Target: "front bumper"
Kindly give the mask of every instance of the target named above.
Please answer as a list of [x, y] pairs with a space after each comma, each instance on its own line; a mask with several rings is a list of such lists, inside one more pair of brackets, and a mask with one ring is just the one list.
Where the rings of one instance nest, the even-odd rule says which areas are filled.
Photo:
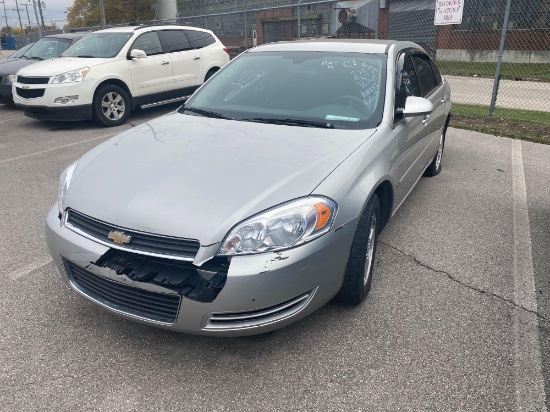
[[[304, 317], [328, 302], [338, 291], [341, 285], [357, 220], [352, 222], [309, 243], [296, 248], [276, 253], [231, 257], [225, 284], [213, 302], [200, 302], [177, 294], [174, 290], [116, 275], [112, 269], [94, 265], [103, 256], [112, 249], [80, 235], [61, 225], [55, 205], [48, 215], [46, 222], [46, 235], [49, 250], [63, 280], [69, 283], [76, 291], [106, 308], [122, 316], [145, 323], [181, 332], [206, 335], [237, 336], [259, 334], [283, 327]], [[88, 274], [104, 283], [109, 282], [116, 287], [129, 287], [133, 291], [141, 293], [159, 293], [168, 298], [180, 299], [174, 321], [168, 322], [141, 316], [134, 311], [98, 298], [86, 290], [74, 277], [68, 264], [78, 271], [87, 270]]]
[[[14, 82], [11, 91], [15, 105], [25, 110], [25, 115], [32, 118], [40, 120], [73, 121], [88, 120], [92, 118], [93, 90], [92, 84], [85, 82], [81, 82], [65, 84], [25, 84]], [[56, 99], [69, 96], [78, 96], [77, 100], [64, 103], [56, 103]]]

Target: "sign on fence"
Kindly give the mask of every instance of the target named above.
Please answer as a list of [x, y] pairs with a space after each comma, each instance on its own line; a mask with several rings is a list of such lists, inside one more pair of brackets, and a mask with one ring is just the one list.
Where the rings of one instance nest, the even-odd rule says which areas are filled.
[[434, 24], [439, 25], [460, 24], [462, 23], [462, 19], [464, 7], [464, 0], [436, 0]]

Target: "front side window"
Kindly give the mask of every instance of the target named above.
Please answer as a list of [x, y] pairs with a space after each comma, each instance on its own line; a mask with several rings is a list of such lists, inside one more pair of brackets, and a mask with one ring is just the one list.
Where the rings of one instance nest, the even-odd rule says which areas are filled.
[[142, 34], [139, 36], [130, 49], [138, 49], [144, 51], [148, 57], [149, 56], [163, 53], [162, 45], [158, 36], [157, 32], [153, 31]]
[[183, 112], [189, 114], [208, 111], [233, 120], [266, 122], [280, 120], [307, 121], [342, 129], [363, 129], [375, 127], [381, 122], [385, 89], [386, 67], [386, 56], [369, 54], [354, 53], [293, 51], [279, 51], [275, 52], [251, 52], [241, 55], [210, 80], [185, 104]]
[[396, 109], [405, 107], [405, 102], [407, 97], [412, 96], [420, 97], [420, 92], [415, 70], [410, 57], [406, 55], [402, 55], [402, 63], [401, 78], [400, 83], [396, 91], [395, 106]]
[[182, 30], [163, 30], [159, 32], [164, 44], [167, 53], [177, 52], [184, 51], [192, 49], [191, 45], [188, 39]]
[[183, 30], [192, 43], [195, 48], [202, 48], [214, 43], [215, 43], [215, 40], [210, 33], [194, 30]]
[[32, 47], [26, 51], [22, 56], [31, 59], [41, 60], [58, 57], [71, 45], [71, 39], [53, 38], [42, 38]]
[[74, 44], [61, 55], [64, 57], [101, 58], [111, 58], [117, 56], [118, 54], [124, 46], [133, 35], [133, 33], [108, 32], [104, 33], [91, 33]]
[[416, 54], [412, 56], [412, 60], [414, 65], [422, 97], [426, 97], [436, 86], [434, 75], [428, 57], [424, 55], [416, 55]]

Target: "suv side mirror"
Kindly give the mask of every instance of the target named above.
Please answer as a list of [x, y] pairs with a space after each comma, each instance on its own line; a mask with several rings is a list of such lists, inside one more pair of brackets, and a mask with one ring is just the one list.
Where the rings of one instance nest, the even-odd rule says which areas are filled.
[[399, 110], [403, 118], [408, 117], [424, 116], [430, 114], [434, 109], [433, 104], [427, 99], [420, 97], [412, 96], [408, 96], [405, 103], [405, 108]]
[[133, 59], [139, 59], [146, 58], [147, 56], [147, 55], [143, 50], [137, 49], [132, 49], [130, 53], [130, 58]]

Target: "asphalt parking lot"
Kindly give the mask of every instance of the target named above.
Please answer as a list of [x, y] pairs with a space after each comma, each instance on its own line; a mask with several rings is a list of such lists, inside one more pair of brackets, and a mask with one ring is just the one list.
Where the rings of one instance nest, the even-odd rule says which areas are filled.
[[426, 411], [465, 410], [511, 410], [542, 411], [550, 409], [550, 187], [550, 147], [454, 129], [448, 131], [442, 174], [432, 179], [423, 178], [381, 235], [371, 295], [360, 307], [351, 308], [331, 303], [307, 318], [284, 329], [263, 335], [245, 338], [213, 338], [178, 334], [137, 324], [111, 315], [79, 296], [62, 283], [47, 252], [44, 236], [44, 216], [56, 200], [59, 173], [71, 162], [107, 138], [178, 107], [172, 105], [135, 113], [127, 125], [114, 129], [101, 129], [90, 122], [72, 123], [38, 122], [24, 117], [20, 111], [0, 105], [0, 309], [0, 409], [8, 411], [37, 410], [89, 410], [114, 411], [154, 410], [255, 411], [304, 410], [403, 410]]

